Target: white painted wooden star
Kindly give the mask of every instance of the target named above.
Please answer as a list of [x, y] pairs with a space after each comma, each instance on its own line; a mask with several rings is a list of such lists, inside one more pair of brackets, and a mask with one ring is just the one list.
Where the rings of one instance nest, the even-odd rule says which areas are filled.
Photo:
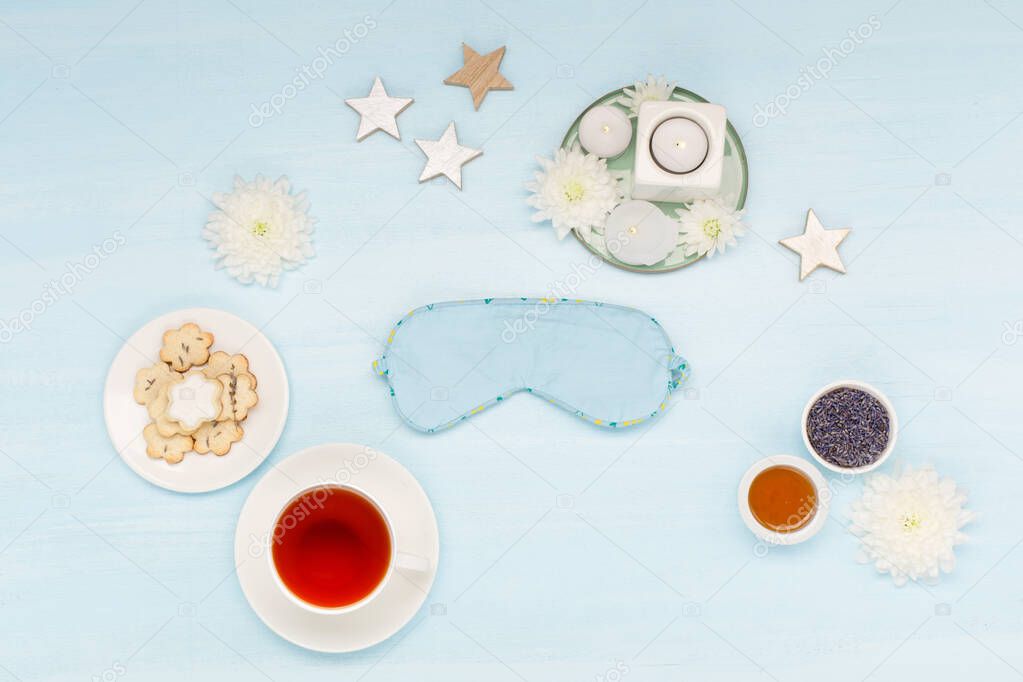
[[427, 162], [419, 178], [419, 182], [423, 182], [443, 174], [461, 190], [461, 166], [483, 154], [482, 150], [463, 146], [458, 143], [454, 122], [451, 122], [441, 137], [437, 140], [425, 140], [415, 139], [416, 143], [427, 156]]
[[413, 103], [413, 98], [398, 98], [388, 96], [381, 79], [377, 76], [368, 97], [347, 99], [344, 102], [360, 114], [360, 122], [356, 137], [356, 141], [361, 141], [374, 132], [382, 130], [397, 139], [401, 139], [396, 120], [397, 115]]
[[813, 210], [809, 209], [807, 215], [804, 233], [800, 235], [783, 239], [779, 243], [800, 255], [800, 281], [804, 280], [808, 275], [820, 266], [826, 267], [845, 274], [846, 270], [837, 250], [839, 245], [847, 236], [851, 230], [850, 228], [825, 229]]

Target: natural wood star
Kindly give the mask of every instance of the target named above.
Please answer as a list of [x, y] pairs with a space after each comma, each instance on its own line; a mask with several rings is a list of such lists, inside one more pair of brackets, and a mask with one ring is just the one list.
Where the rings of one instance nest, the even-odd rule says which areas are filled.
[[488, 90], [513, 90], [513, 85], [498, 71], [506, 49], [504, 46], [482, 56], [466, 44], [462, 43], [464, 66], [446, 79], [444, 83], [450, 85], [457, 85], [469, 88], [472, 96], [475, 109], [478, 110]]
[[837, 250], [840, 243], [844, 240], [851, 230], [847, 228], [825, 229], [813, 210], [809, 208], [807, 216], [804, 233], [800, 235], [780, 240], [779, 243], [800, 255], [800, 281], [804, 280], [808, 275], [820, 266], [827, 267], [843, 274], [846, 270]]
[[396, 139], [401, 139], [396, 120], [397, 115], [413, 103], [413, 98], [397, 98], [388, 96], [380, 78], [377, 76], [368, 96], [363, 98], [345, 99], [346, 104], [359, 113], [361, 118], [357, 133], [356, 140], [360, 141], [377, 130], [383, 130]]
[[419, 178], [419, 182], [427, 181], [442, 174], [454, 183], [461, 190], [461, 167], [482, 154], [482, 150], [463, 146], [458, 144], [454, 121], [451, 122], [439, 140], [425, 140], [415, 139], [416, 143], [427, 156], [427, 162]]

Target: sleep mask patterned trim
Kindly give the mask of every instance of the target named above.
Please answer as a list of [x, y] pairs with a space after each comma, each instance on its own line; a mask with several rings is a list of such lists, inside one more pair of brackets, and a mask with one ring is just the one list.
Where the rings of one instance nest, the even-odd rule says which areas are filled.
[[413, 428], [428, 433], [446, 429], [522, 391], [536, 395], [593, 424], [613, 430], [641, 423], [664, 411], [672, 392], [688, 377], [688, 362], [676, 353], [666, 332], [654, 318], [634, 308], [592, 301], [557, 298], [490, 298], [436, 303], [411, 310], [389, 331], [383, 356], [372, 363], [375, 372], [387, 382], [395, 410]]

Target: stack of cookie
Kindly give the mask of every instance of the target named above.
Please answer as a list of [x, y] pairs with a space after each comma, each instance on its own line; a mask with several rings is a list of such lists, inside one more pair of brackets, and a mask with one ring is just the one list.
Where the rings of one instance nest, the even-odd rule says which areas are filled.
[[245, 435], [241, 425], [258, 401], [256, 376], [250, 371], [247, 356], [219, 351], [209, 353], [215, 336], [200, 329], [195, 323], [188, 323], [179, 328], [166, 331], [163, 336], [163, 345], [159, 352], [160, 362], [137, 371], [133, 395], [137, 403], [145, 406], [152, 421], [143, 430], [149, 456], [173, 464], [182, 461], [186, 453], [226, 455], [234, 444]]

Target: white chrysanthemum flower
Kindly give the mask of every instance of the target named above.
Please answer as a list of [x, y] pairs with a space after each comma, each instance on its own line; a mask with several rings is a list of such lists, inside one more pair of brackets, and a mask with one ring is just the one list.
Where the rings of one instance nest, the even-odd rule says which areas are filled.
[[930, 583], [936, 582], [941, 572], [950, 573], [955, 566], [954, 547], [968, 538], [959, 530], [976, 516], [963, 507], [967, 497], [950, 478], [940, 479], [934, 470], [928, 468], [917, 471], [907, 470], [896, 479], [879, 473], [867, 481], [862, 498], [852, 506], [852, 523], [849, 528], [861, 541], [860, 562], [865, 563], [874, 562], [879, 573], [889, 573], [897, 585], [903, 585], [909, 580], [923, 579]]
[[605, 160], [594, 155], [584, 153], [576, 143], [570, 150], [557, 149], [553, 159], [536, 157], [543, 170], [535, 172], [535, 180], [526, 183], [526, 188], [534, 193], [526, 199], [528, 204], [538, 210], [532, 217], [533, 222], [551, 221], [560, 240], [574, 229], [588, 235], [592, 228], [603, 227], [608, 213], [616, 206], [621, 195], [617, 178], [609, 172]]
[[282, 270], [297, 268], [314, 254], [310, 239], [315, 219], [308, 215], [308, 203], [305, 192], [291, 194], [289, 180], [283, 176], [273, 183], [258, 174], [252, 183], [236, 175], [233, 189], [230, 193], [213, 193], [213, 203], [219, 208], [210, 214], [203, 235], [216, 251], [217, 267], [223, 267], [242, 283], [256, 282], [264, 286], [276, 287]]
[[724, 252], [727, 246], [737, 246], [736, 236], [745, 235], [745, 227], [741, 222], [744, 210], [733, 211], [714, 199], [701, 199], [688, 204], [687, 208], [677, 209], [681, 224], [680, 235], [680, 244], [684, 244], [686, 255], [690, 256], [695, 254], [713, 256], [715, 252]]
[[652, 75], [648, 75], [645, 81], [636, 81], [631, 88], [623, 88], [623, 95], [619, 96], [615, 101], [628, 109], [630, 118], [634, 118], [638, 116], [640, 105], [647, 101], [667, 101], [673, 94], [677, 83], [667, 81], [664, 77], [656, 78]]

